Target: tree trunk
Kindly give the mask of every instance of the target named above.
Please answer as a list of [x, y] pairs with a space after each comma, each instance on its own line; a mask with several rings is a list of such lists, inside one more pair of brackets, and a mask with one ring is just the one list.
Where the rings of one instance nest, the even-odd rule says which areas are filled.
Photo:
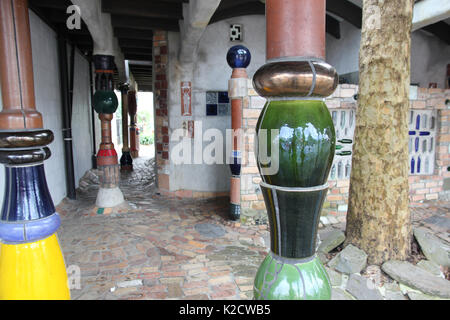
[[409, 192], [408, 177], [408, 124], [410, 72], [410, 38], [414, 0], [363, 0], [363, 21], [359, 63], [360, 76], [359, 91], [359, 106], [357, 112], [353, 159], [349, 198], [349, 209], [347, 219], [347, 243], [351, 243], [368, 253], [368, 264], [379, 264], [392, 259], [405, 260], [410, 253], [411, 228], [408, 196]]

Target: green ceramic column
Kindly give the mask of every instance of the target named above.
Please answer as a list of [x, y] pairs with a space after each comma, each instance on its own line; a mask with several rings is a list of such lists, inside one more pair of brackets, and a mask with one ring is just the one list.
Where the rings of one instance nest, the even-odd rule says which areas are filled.
[[[335, 69], [323, 60], [324, 54], [320, 43], [321, 21], [325, 22], [325, 3], [321, 0], [289, 0], [285, 1], [267, 0], [266, 4], [267, 26], [267, 54], [268, 62], [254, 74], [253, 85], [258, 94], [266, 98], [267, 102], [261, 113], [256, 128], [257, 140], [255, 141], [258, 167], [262, 178], [261, 188], [266, 206], [270, 228], [271, 242], [271, 251], [258, 270], [254, 285], [254, 299], [289, 299], [302, 300], [321, 299], [326, 300], [331, 298], [331, 288], [328, 276], [322, 264], [316, 255], [317, 233], [321, 210], [328, 190], [327, 182], [335, 151], [336, 139], [332, 118], [323, 99], [332, 94], [338, 84], [338, 77]], [[311, 49], [295, 43], [295, 37], [289, 42], [282, 36], [289, 38], [293, 31], [288, 28], [302, 29], [300, 40], [316, 46]], [[306, 15], [305, 19], [298, 18], [293, 25], [281, 19], [293, 19], [295, 15], [291, 12]]]

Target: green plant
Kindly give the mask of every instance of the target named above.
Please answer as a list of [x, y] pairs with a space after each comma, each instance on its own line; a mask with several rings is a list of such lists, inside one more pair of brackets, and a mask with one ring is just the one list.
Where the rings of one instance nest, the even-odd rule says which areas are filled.
[[151, 135], [140, 135], [140, 144], [143, 145], [150, 145], [154, 143], [154, 137]]

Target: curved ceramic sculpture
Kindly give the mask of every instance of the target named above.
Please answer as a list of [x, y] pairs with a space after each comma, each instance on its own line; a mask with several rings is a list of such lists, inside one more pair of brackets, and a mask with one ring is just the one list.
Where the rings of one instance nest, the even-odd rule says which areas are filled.
[[28, 7], [26, 0], [0, 1], [0, 35], [0, 72], [3, 109], [0, 113], [0, 163], [4, 165], [5, 174], [3, 203], [0, 213], [0, 300], [19, 300], [70, 299], [70, 293], [64, 258], [58, 242], [57, 231], [61, 223], [60, 217], [56, 210], [49, 191], [45, 175], [44, 163], [51, 155], [48, 145], [52, 143], [54, 136], [50, 130], [43, 129], [43, 117], [36, 109], [35, 104], [33, 70], [29, 24]]
[[258, 168], [262, 178], [261, 187], [267, 210], [270, 229], [271, 251], [258, 270], [254, 284], [254, 299], [291, 299], [302, 300], [321, 299], [326, 300], [331, 298], [331, 288], [328, 276], [321, 262], [316, 255], [317, 239], [317, 232], [322, 206], [328, 191], [327, 181], [336, 148], [336, 138], [332, 118], [323, 100], [333, 93], [338, 83], [338, 76], [335, 69], [324, 61], [325, 55], [325, 16], [326, 4], [325, 0], [266, 0], [267, 52], [267, 63], [256, 72], [253, 79], [253, 85], [258, 94], [266, 98], [267, 102], [260, 115], [256, 130], [257, 138], [255, 142]]
[[111, 208], [119, 205], [124, 202], [124, 198], [119, 186], [120, 174], [118, 162], [118, 156], [112, 141], [111, 124], [114, 114], [118, 106], [118, 100], [114, 92], [113, 70], [114, 68], [114, 56], [106, 55], [94, 55], [95, 75], [95, 87], [96, 91], [93, 100], [93, 105], [94, 109], [99, 115], [101, 122], [102, 133], [100, 146], [97, 155], [97, 165], [100, 172], [100, 187], [97, 195], [96, 206], [100, 208]]
[[[324, 102], [315, 100], [282, 100], [268, 102], [262, 112], [257, 125], [257, 136], [262, 130], [266, 130], [268, 154], [278, 153], [279, 169], [277, 173], [270, 175], [264, 173], [273, 163], [263, 164], [258, 159], [258, 166], [263, 180], [261, 186], [268, 213], [271, 235], [271, 254], [266, 258], [258, 272], [255, 282], [255, 297], [267, 299], [330, 299], [331, 290], [326, 273], [321, 263], [315, 255], [317, 234], [321, 208], [328, 191], [327, 179], [333, 159], [335, 148], [335, 133], [331, 116]], [[278, 140], [278, 150], [270, 150], [273, 139]], [[277, 130], [277, 135], [272, 135], [273, 129]]]

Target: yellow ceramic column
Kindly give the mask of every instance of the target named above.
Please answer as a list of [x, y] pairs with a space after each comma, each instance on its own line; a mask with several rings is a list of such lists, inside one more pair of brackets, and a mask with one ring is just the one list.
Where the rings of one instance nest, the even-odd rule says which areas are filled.
[[56, 232], [61, 223], [51, 198], [46, 181], [43, 162], [51, 156], [50, 150], [46, 146], [53, 141], [53, 132], [43, 129], [42, 115], [36, 111], [28, 11], [28, 4], [26, 0], [0, 0], [0, 69], [3, 109], [0, 113], [0, 163], [5, 164], [5, 195], [0, 217], [0, 299], [70, 299], [66, 270], [63, 256], [57, 239]]

